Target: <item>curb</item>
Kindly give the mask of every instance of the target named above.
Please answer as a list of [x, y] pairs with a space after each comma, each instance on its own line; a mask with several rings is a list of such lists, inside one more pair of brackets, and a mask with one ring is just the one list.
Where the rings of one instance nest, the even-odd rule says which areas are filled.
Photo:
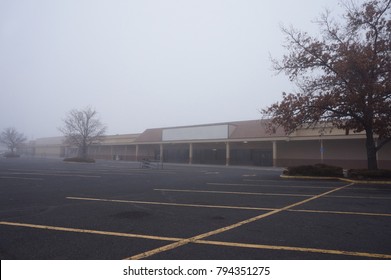
[[284, 175], [280, 175], [281, 178], [286, 179], [297, 179], [316, 180], [337, 180], [351, 183], [360, 184], [372, 184], [387, 185], [391, 185], [391, 181], [374, 181], [354, 180], [345, 178], [335, 177], [326, 177], [306, 176], [296, 176]]

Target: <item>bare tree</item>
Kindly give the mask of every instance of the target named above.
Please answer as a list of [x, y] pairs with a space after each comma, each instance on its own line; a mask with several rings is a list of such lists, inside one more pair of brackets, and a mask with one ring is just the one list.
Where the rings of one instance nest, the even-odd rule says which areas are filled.
[[80, 157], [87, 160], [88, 154], [88, 148], [92, 143], [100, 141], [106, 130], [106, 127], [102, 124], [97, 115], [97, 112], [90, 107], [86, 107], [85, 109], [79, 110], [74, 109], [69, 112], [67, 116], [64, 120], [64, 127], [58, 129], [65, 135], [65, 141], [67, 144], [76, 146], [79, 148], [78, 152]]
[[283, 100], [263, 110], [264, 118], [272, 118], [272, 126], [282, 126], [288, 134], [303, 126], [314, 126], [320, 123], [330, 123], [339, 128], [356, 132], [364, 131], [366, 135], [366, 144], [368, 169], [377, 169], [376, 153], [387, 143], [391, 141], [391, 0], [368, 0], [359, 6], [352, 1], [346, 1], [344, 5], [346, 9], [345, 16], [338, 22], [332, 21], [329, 12], [324, 13], [319, 21], [321, 38], [312, 37], [308, 33], [296, 30], [283, 28], [282, 31], [286, 36], [287, 41], [286, 48], [288, 52], [281, 61], [274, 60], [274, 68], [278, 73], [283, 72], [298, 85], [299, 92], [295, 93], [283, 94]]
[[24, 134], [18, 132], [15, 128], [9, 127], [11, 128], [7, 128], [1, 133], [0, 138], [0, 142], [6, 145], [13, 155], [15, 153], [15, 149], [28, 139], [23, 135]]

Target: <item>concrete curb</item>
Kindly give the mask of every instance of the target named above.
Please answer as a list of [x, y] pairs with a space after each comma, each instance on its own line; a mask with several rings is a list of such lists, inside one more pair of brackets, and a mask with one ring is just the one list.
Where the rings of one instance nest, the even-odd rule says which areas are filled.
[[391, 181], [380, 181], [354, 180], [345, 178], [335, 177], [326, 177], [306, 176], [296, 176], [284, 175], [280, 175], [281, 178], [286, 179], [298, 179], [317, 180], [337, 180], [351, 183], [360, 184], [372, 184], [387, 185], [391, 185]]

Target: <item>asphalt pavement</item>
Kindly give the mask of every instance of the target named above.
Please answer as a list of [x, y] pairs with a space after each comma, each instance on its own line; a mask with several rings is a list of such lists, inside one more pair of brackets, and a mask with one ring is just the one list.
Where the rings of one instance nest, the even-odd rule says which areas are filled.
[[93, 164], [67, 163], [57, 159], [22, 158], [0, 159], [0, 256], [1, 260], [12, 259], [93, 259], [198, 259], [277, 259], [391, 259], [391, 185], [358, 184], [333, 180], [280, 179], [281, 169], [267, 168], [163, 164], [163, 168], [142, 168], [138, 162], [110, 161], [98, 161]]

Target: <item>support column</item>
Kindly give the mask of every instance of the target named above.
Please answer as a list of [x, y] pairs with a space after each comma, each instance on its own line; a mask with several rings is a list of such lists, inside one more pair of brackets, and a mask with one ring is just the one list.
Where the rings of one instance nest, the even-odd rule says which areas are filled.
[[273, 141], [273, 167], [277, 167], [277, 141]]
[[163, 160], [163, 144], [160, 144], [160, 156], [159, 154], [160, 158], [160, 161], [162, 164]]
[[[381, 151], [377, 150], [376, 153], [376, 158], [378, 169], [379, 167], [380, 162], [379, 159], [379, 155], [380, 157], [379, 152]], [[378, 140], [379, 142], [378, 138], [375, 142], [376, 148], [378, 147]]]
[[190, 143], [189, 146], [189, 164], [192, 164], [193, 158], [193, 143]]
[[138, 161], [139, 147], [139, 146], [140, 145], [136, 144], [135, 159], [137, 161]]
[[230, 164], [230, 143], [228, 142], [226, 142], [226, 166], [229, 166]]

